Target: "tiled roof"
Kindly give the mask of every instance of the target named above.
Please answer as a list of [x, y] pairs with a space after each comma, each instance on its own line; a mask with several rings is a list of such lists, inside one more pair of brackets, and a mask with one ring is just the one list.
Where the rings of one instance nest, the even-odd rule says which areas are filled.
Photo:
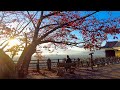
[[[117, 46], [118, 41], [113, 41], [111, 42], [107, 42], [105, 46], [101, 47], [104, 48], [112, 48], [116, 45]], [[119, 44], [120, 46], [120, 43]]]
[[120, 42], [118, 42], [113, 46], [116, 47], [120, 47]]

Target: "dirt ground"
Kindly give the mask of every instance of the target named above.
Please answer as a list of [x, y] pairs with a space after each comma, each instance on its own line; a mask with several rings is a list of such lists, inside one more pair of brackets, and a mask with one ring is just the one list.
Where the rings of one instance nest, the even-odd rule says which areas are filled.
[[59, 76], [57, 75], [57, 71], [58, 70], [54, 69], [50, 71], [49, 71], [46, 69], [39, 70], [41, 71], [39, 73], [35, 71], [33, 71], [29, 72], [28, 77], [26, 78], [31, 79], [120, 79], [120, 64], [116, 64], [114, 65], [110, 65], [102, 67], [97, 68], [96, 66], [93, 71], [92, 69], [91, 71], [91, 68], [82, 68], [84, 67], [76, 68], [74, 72], [75, 73], [71, 73], [67, 72], [61, 74], [63, 75]]

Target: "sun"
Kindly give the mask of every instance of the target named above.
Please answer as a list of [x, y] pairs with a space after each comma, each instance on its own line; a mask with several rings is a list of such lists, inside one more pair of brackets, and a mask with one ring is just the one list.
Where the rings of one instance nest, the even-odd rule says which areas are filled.
[[17, 39], [13, 38], [15, 39], [10, 39], [9, 42], [9, 46], [12, 46], [10, 47], [15, 46], [20, 44], [20, 43]]

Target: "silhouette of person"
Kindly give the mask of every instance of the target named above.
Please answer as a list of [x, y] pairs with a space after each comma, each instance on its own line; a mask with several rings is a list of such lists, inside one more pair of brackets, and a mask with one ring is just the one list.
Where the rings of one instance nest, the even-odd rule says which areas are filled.
[[66, 63], [71, 63], [72, 62], [68, 54], [67, 57]]
[[66, 72], [69, 68], [70, 70], [71, 72], [71, 66], [68, 64], [73, 62], [71, 60], [68, 54], [67, 57], [66, 63], [68, 63], [66, 67], [65, 65]]

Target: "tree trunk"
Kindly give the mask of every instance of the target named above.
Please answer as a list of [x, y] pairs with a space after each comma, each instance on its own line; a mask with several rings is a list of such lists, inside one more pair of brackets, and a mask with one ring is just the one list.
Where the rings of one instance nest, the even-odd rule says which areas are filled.
[[0, 50], [0, 79], [16, 79], [17, 77], [16, 69], [15, 68], [15, 64], [11, 58], [1, 49]]
[[25, 47], [17, 63], [16, 67], [17, 71], [21, 68], [23, 61], [24, 58], [27, 51], [29, 47]]
[[18, 75], [20, 78], [26, 78], [27, 74], [28, 74], [28, 70], [29, 64], [31, 60], [32, 55], [35, 53], [36, 49], [36, 45], [33, 43], [34, 44], [30, 44], [27, 48], [26, 47], [22, 54], [19, 60], [17, 65]]

